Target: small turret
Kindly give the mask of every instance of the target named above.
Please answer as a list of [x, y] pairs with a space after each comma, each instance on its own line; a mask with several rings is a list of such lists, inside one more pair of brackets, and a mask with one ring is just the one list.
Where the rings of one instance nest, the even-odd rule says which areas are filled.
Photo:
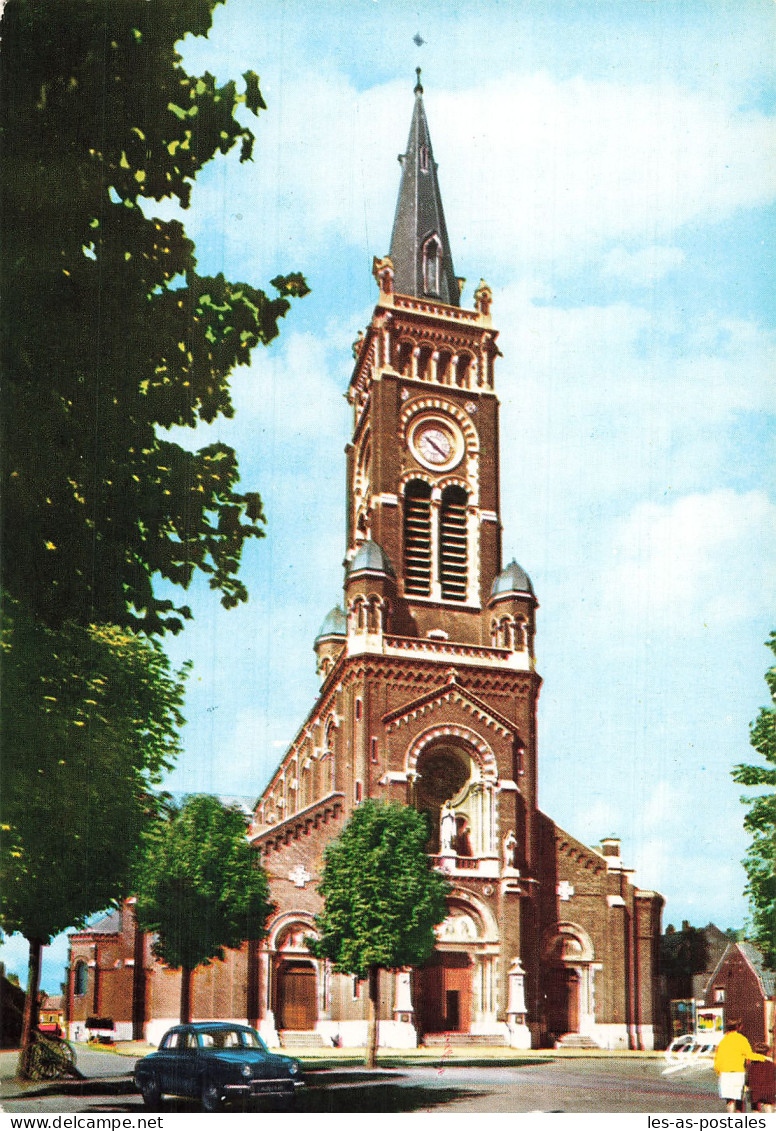
[[515, 652], [526, 651], [532, 662], [534, 656], [533, 647], [535, 624], [535, 610], [538, 606], [530, 578], [514, 558], [496, 577], [492, 585], [488, 606], [490, 617], [491, 646], [505, 648]]
[[316, 670], [324, 681], [344, 648], [347, 631], [347, 618], [341, 607], [335, 606], [326, 616], [316, 637], [313, 646], [316, 656], [317, 665]]
[[390, 560], [382, 548], [375, 542], [368, 539], [361, 544], [353, 557], [346, 565], [346, 578], [345, 583], [349, 650], [354, 651], [354, 638], [381, 638], [389, 629], [390, 614], [396, 603], [396, 575]]

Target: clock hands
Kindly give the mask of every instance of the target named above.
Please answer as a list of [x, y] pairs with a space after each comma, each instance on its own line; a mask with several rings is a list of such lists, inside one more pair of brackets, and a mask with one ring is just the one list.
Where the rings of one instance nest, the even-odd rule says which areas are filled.
[[428, 433], [425, 437], [426, 443], [436, 451], [443, 459], [447, 459], [449, 453], [449, 449], [446, 451], [435, 442], [436, 441]]

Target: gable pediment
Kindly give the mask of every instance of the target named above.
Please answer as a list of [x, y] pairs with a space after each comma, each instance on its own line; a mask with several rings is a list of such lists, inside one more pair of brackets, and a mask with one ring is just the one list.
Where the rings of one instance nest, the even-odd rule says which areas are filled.
[[383, 722], [388, 733], [421, 718], [439, 715], [454, 705], [459, 707], [472, 718], [502, 736], [508, 738], [517, 734], [517, 727], [509, 720], [480, 699], [460, 682], [454, 668], [448, 672], [446, 681], [419, 697], [383, 716]]

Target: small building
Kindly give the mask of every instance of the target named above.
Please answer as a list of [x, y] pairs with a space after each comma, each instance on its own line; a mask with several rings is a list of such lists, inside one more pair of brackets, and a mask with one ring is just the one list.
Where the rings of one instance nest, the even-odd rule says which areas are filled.
[[711, 922], [701, 928], [692, 927], [686, 919], [678, 931], [670, 923], [661, 939], [661, 978], [665, 1008], [665, 1029], [669, 1039], [698, 1030], [721, 1029], [721, 1015], [705, 1009], [701, 1015], [706, 987], [720, 960], [731, 942], [731, 937]]
[[[70, 934], [67, 988], [67, 1036], [74, 1040], [86, 1040], [92, 1035], [119, 1041], [144, 1039], [156, 1044], [166, 1030], [179, 1020], [181, 972], [166, 965], [152, 954], [153, 936], [138, 928], [135, 915], [135, 899], [131, 898], [90, 927]], [[223, 959], [196, 968], [192, 983], [192, 1016], [197, 1019], [233, 1020], [254, 1025], [259, 1024], [258, 997], [254, 982], [257, 971], [256, 944], [246, 943], [241, 950], [227, 950]]]
[[50, 995], [42, 992], [39, 1008], [39, 1023], [38, 1027], [40, 1032], [59, 1037], [64, 1034], [64, 1000], [63, 995]]
[[742, 1023], [741, 1030], [753, 1046], [761, 1043], [772, 1044], [776, 1038], [776, 973], [766, 968], [761, 952], [749, 942], [730, 943], [707, 982], [703, 996], [703, 1007], [709, 1010], [721, 1010], [724, 1022], [739, 1018]]

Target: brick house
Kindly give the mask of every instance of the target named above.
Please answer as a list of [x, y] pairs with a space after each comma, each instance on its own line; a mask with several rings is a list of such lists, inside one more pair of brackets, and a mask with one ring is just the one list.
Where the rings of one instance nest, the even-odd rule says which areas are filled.
[[776, 1036], [774, 1029], [776, 1022], [776, 972], [766, 969], [761, 952], [747, 941], [729, 944], [707, 982], [703, 995], [703, 1005], [707, 1008], [722, 1008], [724, 1020], [739, 1019], [743, 1022], [741, 1030], [753, 1046], [759, 1043], [772, 1044]]

